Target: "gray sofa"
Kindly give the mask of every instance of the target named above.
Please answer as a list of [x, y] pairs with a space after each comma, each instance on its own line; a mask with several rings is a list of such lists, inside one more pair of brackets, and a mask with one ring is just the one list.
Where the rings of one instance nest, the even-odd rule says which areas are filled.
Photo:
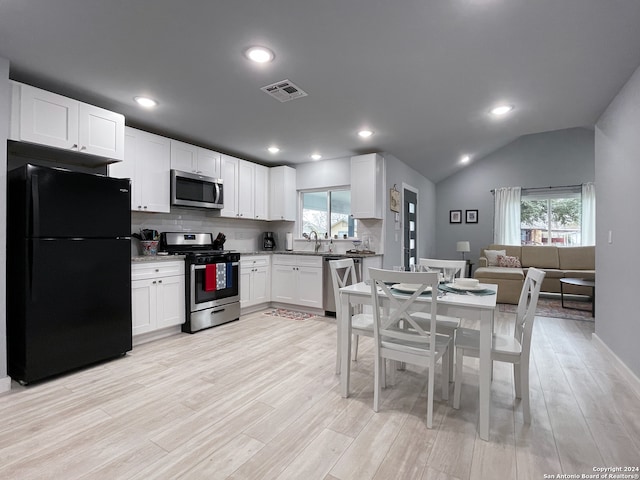
[[[541, 291], [546, 292], [560, 293], [560, 278], [574, 278], [595, 279], [595, 246], [564, 247], [552, 246], [533, 246], [501, 245], [493, 244], [481, 250], [481, 254], [474, 277], [482, 283], [492, 283], [498, 285], [498, 293], [497, 302], [502, 303], [517, 304], [528, 267], [535, 267], [546, 271]], [[518, 257], [521, 263], [521, 268], [489, 265], [484, 250], [505, 250], [507, 256]], [[564, 285], [564, 293], [591, 295], [591, 288]]]

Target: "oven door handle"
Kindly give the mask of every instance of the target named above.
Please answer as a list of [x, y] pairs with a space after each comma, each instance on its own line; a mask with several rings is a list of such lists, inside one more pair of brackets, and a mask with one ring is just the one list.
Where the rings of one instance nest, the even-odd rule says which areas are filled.
[[[195, 270], [202, 270], [206, 269], [206, 265], [199, 265], [197, 266], [196, 266], [191, 267]], [[239, 265], [239, 262], [231, 262], [232, 266], [236, 266]], [[229, 263], [227, 262], [214, 262], [217, 263]]]

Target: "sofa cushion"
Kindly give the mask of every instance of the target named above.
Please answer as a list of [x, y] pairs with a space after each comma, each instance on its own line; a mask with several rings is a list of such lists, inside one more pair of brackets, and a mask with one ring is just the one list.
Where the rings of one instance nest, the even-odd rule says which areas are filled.
[[494, 279], [498, 278], [502, 279], [523, 280], [524, 276], [523, 270], [519, 268], [497, 267], [482, 267], [475, 270], [474, 277], [482, 282], [483, 282], [483, 279]]
[[595, 270], [563, 270], [564, 278], [579, 278], [593, 280], [595, 277]]
[[521, 263], [519, 258], [515, 256], [498, 255], [498, 266], [502, 267], [513, 268], [521, 268]]
[[595, 270], [595, 246], [581, 246], [577, 247], [558, 247], [559, 267], [564, 270]]
[[508, 245], [496, 244], [492, 244], [487, 247], [481, 251], [481, 256], [486, 256], [484, 254], [485, 250], [506, 250], [506, 255], [510, 256], [514, 256], [521, 257], [521, 245]]
[[521, 262], [523, 267], [527, 267], [531, 266], [542, 269], [548, 269], [546, 268], [559, 269], [558, 251], [558, 247], [554, 246], [523, 246], [522, 251]]
[[[545, 279], [556, 279], [563, 278], [567, 275], [565, 275], [565, 271], [557, 269], [545, 269], [547, 268], [543, 269], [545, 272]], [[525, 271], [525, 276], [528, 270], [528, 269], [524, 269]]]
[[498, 266], [498, 257], [501, 256], [505, 256], [507, 251], [503, 250], [485, 250], [485, 256], [487, 259], [487, 266]]

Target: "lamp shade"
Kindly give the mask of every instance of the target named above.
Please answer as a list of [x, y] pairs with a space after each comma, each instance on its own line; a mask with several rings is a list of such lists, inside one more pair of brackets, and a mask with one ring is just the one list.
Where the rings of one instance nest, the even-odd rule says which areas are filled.
[[456, 248], [457, 252], [470, 252], [470, 242], [468, 241], [458, 241], [456, 245]]

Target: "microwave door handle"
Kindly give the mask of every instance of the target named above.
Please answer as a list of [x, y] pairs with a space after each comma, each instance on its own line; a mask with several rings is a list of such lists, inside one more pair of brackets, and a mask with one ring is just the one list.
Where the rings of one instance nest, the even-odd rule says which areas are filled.
[[220, 196], [221, 192], [220, 191], [220, 185], [216, 182], [215, 184], [214, 182], [215, 194], [215, 203], [218, 204], [220, 203]]

